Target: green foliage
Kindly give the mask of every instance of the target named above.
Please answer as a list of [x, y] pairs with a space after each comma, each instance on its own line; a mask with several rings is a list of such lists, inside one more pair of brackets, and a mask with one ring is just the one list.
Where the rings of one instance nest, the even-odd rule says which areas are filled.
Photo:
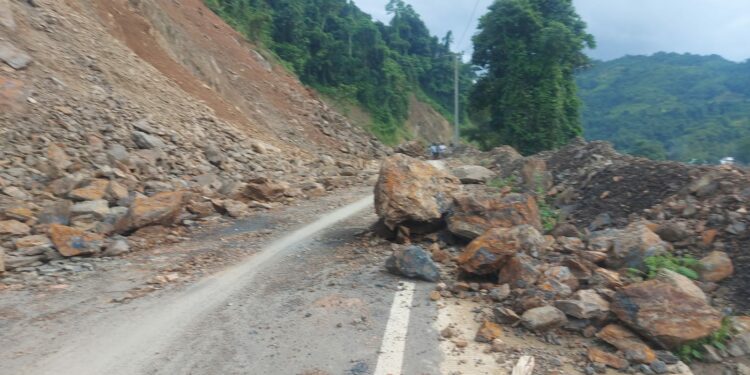
[[583, 51], [586, 47], [593, 47], [595, 43], [592, 36], [584, 31], [586, 26], [576, 12], [571, 0], [498, 0], [493, 3], [489, 12], [480, 19], [479, 31], [473, 39], [475, 47], [473, 61], [484, 73], [477, 82], [471, 94], [472, 119], [478, 127], [469, 135], [486, 148], [504, 144], [511, 145], [523, 153], [527, 154], [557, 147], [582, 133], [579, 111], [580, 104], [573, 72], [589, 63]]
[[654, 256], [652, 256], [645, 258], [644, 263], [647, 268], [646, 275], [649, 279], [656, 277], [660, 269], [667, 269], [683, 275], [693, 280], [697, 280], [700, 277], [698, 273], [700, 264], [698, 260], [690, 256], [680, 257], [676, 257], [670, 254]]
[[[415, 10], [401, 0], [391, 0], [386, 7], [392, 18], [388, 25], [375, 21], [349, 0], [205, 0], [206, 4], [251, 41], [262, 43], [276, 54], [304, 82], [334, 99], [348, 102], [355, 101], [372, 115], [371, 131], [387, 143], [395, 143], [407, 135], [403, 125], [408, 116], [409, 95], [417, 93], [430, 97], [430, 103], [442, 109], [441, 113], [452, 112], [453, 100], [453, 55], [450, 51], [452, 36], [448, 34], [442, 41], [431, 34]], [[461, 64], [461, 101], [465, 103], [474, 74], [469, 64]]]
[[706, 338], [688, 343], [681, 346], [675, 350], [675, 354], [680, 357], [683, 361], [689, 363], [695, 360], [702, 360], [704, 357], [704, 345], [712, 346], [720, 350], [726, 350], [726, 343], [731, 339], [734, 332], [732, 332], [732, 326], [730, 318], [726, 317], [722, 321], [721, 327]]
[[497, 177], [487, 182], [487, 186], [499, 189], [502, 189], [506, 187], [510, 187], [512, 191], [516, 192], [520, 190], [517, 187], [517, 180], [516, 176], [512, 175], [505, 178], [501, 178]]
[[536, 194], [538, 198], [538, 206], [543, 229], [547, 232], [549, 232], [553, 230], [557, 224], [559, 216], [558, 211], [554, 209], [550, 203], [548, 202], [546, 192], [541, 181], [541, 176], [536, 176]]
[[586, 138], [613, 142], [616, 148], [622, 151], [655, 159], [670, 159], [688, 162], [715, 163], [722, 157], [734, 156], [743, 163], [750, 163], [750, 62], [734, 63], [717, 56], [701, 56], [686, 54], [658, 53], [651, 56], [629, 56], [606, 62], [595, 62], [593, 67], [577, 74], [580, 95], [584, 103], [582, 114]]

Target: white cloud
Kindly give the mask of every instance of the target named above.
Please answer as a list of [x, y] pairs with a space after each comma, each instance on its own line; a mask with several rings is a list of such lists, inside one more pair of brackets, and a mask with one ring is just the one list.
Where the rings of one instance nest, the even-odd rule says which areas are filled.
[[[750, 0], [573, 0], [579, 13], [589, 26], [589, 30], [597, 39], [598, 48], [590, 53], [595, 58], [610, 59], [629, 54], [649, 54], [660, 51], [702, 54], [718, 54], [735, 61], [741, 61], [750, 58], [750, 50], [747, 39], [750, 35]], [[456, 39], [460, 38], [468, 22], [476, 0], [407, 0], [421, 16], [433, 34], [442, 37], [448, 30], [453, 30]], [[388, 0], [354, 0], [359, 7], [381, 21], [387, 22], [388, 18], [384, 9]], [[479, 8], [470, 23], [469, 30], [458, 50], [471, 51], [471, 37], [475, 31], [478, 17], [484, 13], [493, 0], [479, 0]]]

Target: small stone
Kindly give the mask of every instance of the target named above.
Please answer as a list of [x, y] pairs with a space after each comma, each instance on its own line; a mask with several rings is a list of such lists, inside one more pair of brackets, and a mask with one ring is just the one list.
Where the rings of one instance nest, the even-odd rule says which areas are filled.
[[4, 62], [10, 66], [14, 69], [18, 70], [25, 69], [32, 62], [32, 58], [26, 53], [10, 43], [5, 41], [0, 41], [0, 60]]
[[699, 270], [701, 280], [709, 282], [720, 282], [733, 274], [734, 270], [732, 261], [725, 252], [718, 251], [714, 251], [699, 261], [700, 265]]
[[437, 301], [441, 299], [442, 297], [440, 293], [440, 291], [435, 290], [430, 292], [430, 300], [433, 301]]
[[111, 242], [106, 248], [103, 254], [105, 256], [118, 256], [130, 252], [130, 247], [126, 239], [118, 239]]
[[457, 335], [454, 329], [450, 327], [447, 327], [440, 331], [441, 337], [448, 339], [452, 338]]
[[452, 341], [457, 348], [466, 348], [468, 345], [468, 341], [467, 341], [463, 339], [454, 339]]
[[25, 192], [17, 187], [13, 186], [9, 186], [2, 189], [3, 193], [8, 196], [21, 200], [26, 200], [30, 199], [30, 195]]
[[668, 372], [668, 370], [666, 364], [660, 360], [654, 360], [650, 365], [651, 370], [652, 370], [657, 374], [663, 374]]
[[608, 353], [601, 350], [597, 348], [591, 347], [588, 351], [588, 357], [591, 362], [603, 364], [612, 368], [621, 370], [627, 368], [629, 365], [628, 361], [614, 354]]
[[524, 326], [533, 331], [543, 331], [556, 328], [564, 325], [567, 321], [565, 314], [557, 308], [550, 306], [543, 306], [525, 311], [521, 318]]
[[439, 270], [432, 260], [427, 252], [422, 248], [418, 246], [409, 246], [409, 247], [395, 251], [393, 255], [386, 260], [386, 269], [393, 274], [401, 275], [412, 278], [417, 278], [434, 282], [439, 280], [440, 276]]
[[110, 213], [109, 202], [103, 199], [101, 200], [96, 200], [80, 202], [74, 204], [71, 210], [71, 214], [74, 216], [85, 215], [93, 215], [98, 218], [101, 219], [105, 218]]
[[9, 235], [22, 236], [30, 234], [31, 228], [27, 225], [23, 223], [16, 220], [7, 220], [3, 221], [0, 221], [0, 235]]
[[489, 343], [498, 338], [502, 337], [503, 331], [501, 326], [496, 323], [488, 321], [484, 321], [477, 333], [475, 337], [475, 341], [485, 343]]
[[630, 361], [638, 363], [648, 364], [652, 362], [657, 358], [655, 352], [639, 338], [636, 334], [624, 327], [614, 324], [610, 324], [603, 328], [596, 336], [604, 341], [617, 348], [624, 353], [626, 358]]
[[496, 287], [489, 290], [489, 296], [492, 300], [496, 302], [500, 302], [508, 298], [511, 292], [509, 284], [503, 284], [499, 287]]
[[144, 149], [161, 149], [166, 147], [166, 145], [160, 137], [156, 135], [151, 135], [143, 132], [137, 131], [132, 131], [132, 138], [135, 143], [139, 148]]
[[492, 341], [491, 346], [491, 351], [496, 353], [504, 351], [507, 347], [506, 343], [502, 340], [498, 338], [497, 338]]
[[22, 221], [26, 221], [34, 219], [34, 214], [30, 209], [23, 207], [15, 207], [9, 209], [4, 212], [4, 215], [8, 218], [17, 220]]
[[88, 201], [101, 200], [105, 197], [107, 189], [109, 185], [109, 181], [104, 179], [97, 179], [92, 181], [85, 187], [72, 190], [68, 195], [72, 199], [82, 201]]

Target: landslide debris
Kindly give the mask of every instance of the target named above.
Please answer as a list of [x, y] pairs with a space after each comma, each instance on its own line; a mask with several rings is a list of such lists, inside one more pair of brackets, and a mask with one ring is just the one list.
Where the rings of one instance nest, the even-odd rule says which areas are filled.
[[197, 0], [175, 2], [111, 0], [11, 1], [0, 1], [0, 273], [14, 281], [55, 282], [50, 263], [81, 256], [94, 257], [122, 255], [141, 248], [133, 238], [167, 236], [181, 228], [198, 228], [222, 215], [236, 218], [298, 200], [316, 197], [344, 187], [369, 181], [376, 174], [376, 160], [390, 151], [326, 105], [288, 73], [262, 57], [262, 50], [248, 43]]
[[[534, 337], [557, 346], [564, 342], [579, 349], [573, 359], [544, 355], [540, 360], [544, 368], [559, 368], [559, 363], [571, 364], [582, 373], [597, 373], [608, 367], [626, 373], [691, 373], [675, 354], [686, 360], [706, 359], [715, 363], [701, 365], [701, 371], [734, 371], [750, 354], [747, 327], [727, 322], [750, 320], [749, 278], [741, 271], [748, 269], [750, 182], [748, 171], [734, 166], [698, 166], [647, 160], [616, 153], [608, 143], [576, 141], [559, 150], [523, 157], [507, 146], [483, 153], [471, 149], [444, 164], [461, 175], [474, 164], [484, 166], [498, 176], [484, 183], [479, 179], [464, 179], [462, 188], [454, 189], [455, 181], [448, 178], [431, 181], [429, 187], [406, 178], [398, 180], [411, 197], [427, 192], [448, 191], [453, 196], [441, 219], [442, 225], [432, 225], [432, 232], [412, 231], [408, 222], [396, 222], [391, 240], [432, 249], [443, 276], [430, 299], [468, 299], [482, 306], [475, 310], [474, 321], [486, 321], [500, 325], [505, 333]], [[486, 351], [496, 353], [498, 364], [522, 354], [535, 355], [531, 349], [503, 349], [494, 345]], [[418, 176], [423, 165], [421, 161], [400, 157], [405, 169]], [[379, 185], [375, 192], [387, 198], [393, 193]], [[403, 205], [401, 215], [407, 217], [415, 205]], [[481, 328], [477, 335], [484, 340], [486, 328]], [[394, 244], [397, 253], [402, 249]]]

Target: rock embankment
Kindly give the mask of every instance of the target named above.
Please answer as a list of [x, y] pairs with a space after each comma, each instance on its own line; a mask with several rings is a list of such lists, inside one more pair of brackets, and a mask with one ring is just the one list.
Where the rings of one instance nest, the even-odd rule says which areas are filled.
[[[588, 374], [608, 367], [630, 373], [678, 373], [686, 368], [669, 350], [688, 358], [722, 362], [734, 371], [734, 358], [750, 355], [747, 327], [729, 323], [750, 319], [742, 315], [750, 306], [740, 297], [748, 288], [748, 279], [736, 271], [747, 267], [750, 179], [745, 171], [726, 167], [696, 167], [637, 159], [615, 153], [607, 144], [577, 142], [558, 151], [523, 157], [507, 146], [488, 153], [473, 152], [447, 163], [482, 164], [499, 176], [483, 184], [481, 178], [465, 178], [468, 167], [452, 167], [464, 178], [453, 178], [423, 162], [401, 155], [387, 159], [381, 172], [381, 181], [399, 181], [397, 191], [382, 183], [375, 188], [380, 202], [399, 199], [398, 220], [393, 220], [388, 209], [377, 212], [393, 231], [392, 240], [429, 250], [443, 277], [432, 297], [434, 301], [443, 298], [469, 298], [483, 303], [490, 312], [478, 318], [517, 332], [519, 328], [555, 343], [558, 337], [574, 335], [590, 340], [580, 357], [567, 360]], [[418, 224], [420, 217], [431, 221], [430, 232]], [[427, 203], [436, 208], [429, 216], [420, 215]], [[415, 275], [390, 267], [391, 272], [411, 277]], [[483, 330], [476, 336], [485, 339]]]

